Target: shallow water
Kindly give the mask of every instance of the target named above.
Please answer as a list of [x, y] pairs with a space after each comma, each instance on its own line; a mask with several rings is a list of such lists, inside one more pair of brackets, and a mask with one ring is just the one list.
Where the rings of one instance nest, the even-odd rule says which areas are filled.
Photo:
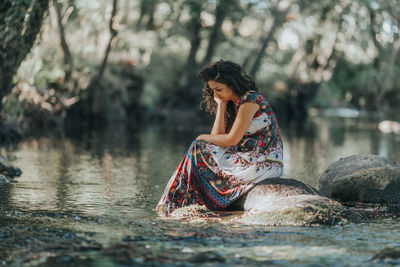
[[[370, 261], [375, 253], [386, 247], [400, 246], [400, 220], [394, 217], [371, 221], [367, 223], [326, 228], [248, 226], [219, 223], [190, 223], [159, 219], [153, 210], [159, 199], [169, 178], [192, 140], [206, 128], [188, 131], [175, 131], [152, 127], [133, 132], [111, 126], [107, 131], [90, 133], [77, 139], [61, 138], [28, 138], [15, 148], [4, 152], [15, 158], [12, 163], [23, 170], [22, 176], [16, 178], [17, 182], [2, 188], [0, 193], [0, 207], [7, 216], [44, 218], [54, 228], [68, 227], [79, 237], [94, 240], [106, 248], [115, 244], [125, 243], [144, 249], [130, 256], [128, 261], [121, 260], [119, 256], [90, 251], [83, 252], [93, 265], [145, 264], [220, 265], [256, 265], [260, 264], [279, 265], [295, 265], [372, 266], [378, 263]], [[315, 118], [301, 127], [289, 126], [282, 128], [285, 167], [283, 176], [298, 179], [317, 188], [319, 176], [330, 164], [342, 157], [357, 154], [380, 154], [400, 164], [400, 135], [381, 134], [373, 123], [351, 119], [337, 119]], [[19, 264], [15, 257], [7, 259], [8, 263]], [[13, 244], [8, 244], [2, 249], [9, 249]], [[25, 240], [17, 249], [24, 248]]]

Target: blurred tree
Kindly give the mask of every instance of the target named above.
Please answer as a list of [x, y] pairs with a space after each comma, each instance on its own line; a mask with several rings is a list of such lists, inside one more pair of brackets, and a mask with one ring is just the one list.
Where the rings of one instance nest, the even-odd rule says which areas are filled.
[[[45, 21], [41, 40], [21, 67], [15, 79], [27, 84], [46, 102], [43, 106], [50, 110], [57, 110], [59, 106], [68, 107], [79, 99], [90, 106], [90, 112], [109, 113], [111, 102], [115, 106], [136, 106], [141, 103], [149, 110], [157, 111], [161, 108], [164, 115], [174, 109], [189, 110], [201, 99], [201, 84], [196, 77], [203, 65], [221, 57], [241, 63], [256, 79], [261, 90], [267, 91], [273, 102], [281, 106], [281, 114], [286, 113], [288, 119], [298, 118], [305, 119], [307, 107], [312, 102], [317, 107], [341, 105], [383, 110], [400, 103], [400, 77], [399, 0], [314, 1], [310, 0], [148, 0], [123, 1], [120, 6], [122, 17], [117, 33], [116, 22], [107, 28], [105, 18], [111, 10], [111, 1], [52, 0], [52, 20]], [[39, 1], [8, 0], [0, 4], [3, 8], [10, 3], [22, 13], [29, 10], [25, 4], [36, 5]], [[17, 89], [6, 105], [18, 115], [27, 105], [16, 107], [22, 91]], [[127, 90], [138, 98], [130, 104], [125, 103]], [[4, 52], [5, 42], [1, 42], [1, 58], [7, 57]], [[66, 90], [58, 90], [67, 79]], [[1, 60], [1, 67], [13, 61]], [[135, 89], [144, 87], [143, 95]], [[3, 17], [2, 30], [7, 23]], [[32, 16], [21, 16], [28, 21]], [[3, 15], [9, 10], [2, 8]], [[5, 92], [2, 86], [3, 96], [11, 90]]]
[[[348, 50], [344, 49], [337, 55], [338, 59], [338, 64], [334, 65], [334, 69], [332, 79], [328, 82], [332, 90], [340, 91], [345, 100], [355, 107], [376, 111], [382, 111], [400, 100], [398, 92], [399, 86], [400, 59], [399, 52], [400, 48], [399, 33], [400, 22], [399, 18], [400, 6], [400, 1], [396, 0], [390, 1], [373, 1], [366, 0], [350, 3], [346, 13], [342, 14], [342, 22], [346, 25], [340, 29], [339, 34], [348, 38], [347, 46], [352, 48], [353, 54], [357, 54], [364, 53], [364, 59], [357, 61], [352, 60], [352, 55]], [[353, 50], [356, 46], [357, 50]]]
[[[368, 27], [369, 33], [376, 50], [376, 55], [374, 58], [372, 65], [376, 74], [368, 88], [373, 92], [367, 98], [367, 106], [373, 110], [378, 110], [381, 105], [391, 100], [391, 97], [395, 90], [399, 89], [399, 75], [400, 71], [399, 67], [400, 55], [399, 56], [400, 44], [399, 32], [400, 22], [400, 1], [379, 1], [375, 2], [369, 1], [364, 1], [364, 5], [367, 7], [369, 14], [369, 21], [370, 23]], [[382, 37], [386, 34], [392, 35], [389, 42], [385, 42]], [[392, 33], [389, 25], [397, 25], [397, 30]], [[375, 3], [379, 6], [375, 7], [374, 3]], [[396, 60], [397, 62], [397, 66], [395, 66]]]
[[48, 0], [2, 0], [0, 3], [0, 112], [2, 108], [2, 101], [3, 97], [8, 95], [12, 88], [13, 84], [13, 77], [21, 63], [29, 52], [35, 41], [37, 35], [41, 28], [44, 15], [48, 8]]
[[89, 103], [93, 101], [94, 95], [94, 91], [98, 87], [107, 65], [109, 55], [112, 47], [113, 47], [116, 36], [117, 38], [118, 31], [118, 27], [117, 14], [117, 10], [118, 0], [113, 0], [112, 4], [112, 8], [111, 15], [109, 21], [109, 25], [110, 37], [100, 66], [97, 73], [92, 79], [87, 89], [88, 93]]
[[232, 11], [239, 9], [239, 5], [238, 1], [234, 0], [219, 0], [216, 7], [215, 14], [215, 22], [212, 28], [210, 35], [208, 39], [208, 46], [206, 52], [201, 65], [205, 66], [204, 65], [210, 62], [215, 53], [215, 49], [217, 44], [221, 41], [221, 38], [223, 34], [221, 28], [225, 18], [230, 15], [228, 14]]
[[183, 67], [177, 75], [177, 88], [176, 93], [182, 97], [182, 100], [176, 101], [176, 96], [172, 96], [168, 102], [172, 101], [173, 104], [186, 106], [192, 104], [198, 100], [198, 95], [192, 90], [187, 88], [193, 88], [193, 83], [198, 84], [195, 78], [199, 68], [198, 64], [196, 60], [196, 55], [198, 51], [200, 46], [201, 38], [200, 34], [202, 27], [201, 13], [203, 9], [203, 6], [206, 1], [186, 0], [184, 5], [189, 9], [190, 18], [186, 26], [187, 30], [188, 37], [190, 41], [190, 50], [185, 63]]
[[[190, 11], [190, 19], [187, 26], [191, 43], [189, 55], [187, 56], [186, 63], [178, 75], [178, 88], [177, 92], [180, 93], [183, 98], [182, 104], [191, 105], [199, 102], [200, 95], [199, 95], [198, 90], [201, 85], [197, 79], [197, 75], [201, 67], [209, 63], [215, 54], [216, 48], [223, 38], [222, 25], [225, 19], [229, 17], [230, 13], [240, 9], [239, 0], [220, 0], [215, 3], [214, 16], [214, 23], [212, 27], [210, 27], [208, 38], [206, 40], [208, 44], [203, 59], [199, 60], [196, 59], [202, 40], [202, 36], [201, 32], [204, 28], [202, 25], [202, 12], [206, 12], [205, 5], [209, 3], [205, 1], [187, 0], [185, 3], [188, 7]], [[183, 94], [180, 92], [186, 92]]]
[[[190, 15], [190, 19], [188, 25], [187, 24], [188, 31], [190, 38], [190, 51], [186, 61], [185, 70], [188, 73], [190, 72], [193, 73], [197, 68], [196, 54], [197, 54], [200, 44], [201, 40], [200, 33], [202, 27], [201, 14], [203, 7], [203, 1], [189, 0], [185, 2], [189, 9]], [[192, 75], [188, 74], [188, 77], [192, 78]]]
[[54, 9], [57, 22], [58, 31], [59, 31], [60, 44], [62, 52], [64, 65], [65, 65], [65, 74], [63, 83], [67, 83], [70, 78], [72, 72], [73, 66], [73, 59], [68, 45], [66, 40], [64, 26], [61, 11], [62, 8], [60, 2], [59, 4], [57, 0], [52, 0], [52, 8]]
[[[154, 21], [154, 15], [157, 4], [157, 0], [140, 0], [140, 14], [139, 18], [137, 22], [137, 29], [141, 28], [144, 23], [145, 25], [147, 30], [152, 30], [155, 28]], [[146, 22], [142, 21], [146, 20]]]
[[115, 40], [118, 33], [119, 23], [117, 15], [118, 0], [113, 0], [112, 5], [112, 9], [108, 25], [108, 29], [111, 34], [100, 65], [97, 70], [95, 75], [91, 79], [86, 89], [80, 91], [80, 97], [79, 101], [72, 105], [68, 110], [66, 121], [66, 128], [74, 128], [76, 121], [81, 121], [82, 127], [91, 126], [104, 126], [107, 122], [106, 105], [104, 99], [106, 99], [109, 94], [106, 89], [101, 87], [101, 82], [108, 63], [108, 59], [112, 48], [115, 44]]
[[[268, 18], [273, 20], [271, 27], [269, 29], [266, 34], [262, 35], [261, 39], [259, 41], [259, 45], [255, 54], [256, 58], [251, 68], [249, 73], [255, 78], [256, 74], [260, 67], [262, 59], [265, 53], [265, 49], [266, 49], [270, 41], [273, 40], [274, 36], [276, 30], [280, 28], [285, 21], [285, 16], [288, 10], [288, 7], [284, 7], [281, 11], [278, 7], [278, 3], [275, 3], [275, 5], [271, 7], [271, 18]], [[245, 67], [247, 64], [248, 58], [244, 63]]]

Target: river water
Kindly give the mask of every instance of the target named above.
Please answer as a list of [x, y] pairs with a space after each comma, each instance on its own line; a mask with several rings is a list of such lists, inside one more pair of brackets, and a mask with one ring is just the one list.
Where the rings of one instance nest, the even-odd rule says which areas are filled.
[[[0, 202], [4, 215], [24, 218], [44, 216], [51, 219], [47, 229], [68, 228], [78, 236], [98, 243], [104, 248], [129, 244], [131, 254], [122, 256], [118, 254], [100, 252], [96, 249], [73, 252], [81, 258], [93, 266], [146, 265], [197, 265], [201, 264], [215, 266], [243, 265], [344, 266], [374, 266], [379, 263], [371, 260], [374, 254], [385, 248], [400, 246], [400, 220], [395, 216], [371, 220], [365, 223], [341, 226], [313, 228], [303, 227], [278, 227], [252, 226], [218, 223], [193, 223], [159, 219], [154, 210], [168, 180], [191, 142], [198, 135], [206, 131], [207, 127], [191, 130], [175, 130], [152, 127], [136, 130], [129, 130], [110, 127], [106, 131], [88, 133], [79, 138], [53, 137], [27, 138], [15, 147], [4, 151], [13, 159], [12, 164], [21, 168], [24, 174], [1, 191]], [[285, 167], [283, 177], [295, 178], [317, 188], [319, 177], [330, 164], [342, 157], [357, 154], [380, 154], [400, 164], [400, 135], [380, 133], [373, 122], [351, 119], [314, 118], [300, 127], [288, 126], [282, 128]], [[14, 240], [19, 245], [0, 243], [9, 254], [3, 254], [3, 263], [35, 265], [45, 264], [46, 260], [28, 261], [24, 255], [28, 253], [32, 242], [40, 242], [34, 248], [39, 251], [44, 242], [28, 229], [28, 237], [24, 236], [22, 241], [16, 236]], [[68, 258], [57, 258], [66, 261], [71, 260], [71, 252]]]

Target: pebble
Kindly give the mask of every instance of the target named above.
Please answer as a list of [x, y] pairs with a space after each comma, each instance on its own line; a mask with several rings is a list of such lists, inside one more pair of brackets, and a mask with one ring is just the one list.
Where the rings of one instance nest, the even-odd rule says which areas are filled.
[[194, 252], [193, 249], [186, 247], [185, 246], [182, 250], [183, 253], [193, 253]]

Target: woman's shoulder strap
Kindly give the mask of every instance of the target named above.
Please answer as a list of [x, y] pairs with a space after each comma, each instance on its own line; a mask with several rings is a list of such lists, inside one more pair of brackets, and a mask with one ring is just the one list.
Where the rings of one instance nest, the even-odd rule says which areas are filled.
[[251, 102], [256, 103], [260, 105], [261, 109], [267, 109], [269, 106], [269, 104], [263, 95], [263, 94], [260, 93], [256, 91], [248, 91], [238, 100], [237, 107], [238, 109], [243, 103], [247, 102]]

